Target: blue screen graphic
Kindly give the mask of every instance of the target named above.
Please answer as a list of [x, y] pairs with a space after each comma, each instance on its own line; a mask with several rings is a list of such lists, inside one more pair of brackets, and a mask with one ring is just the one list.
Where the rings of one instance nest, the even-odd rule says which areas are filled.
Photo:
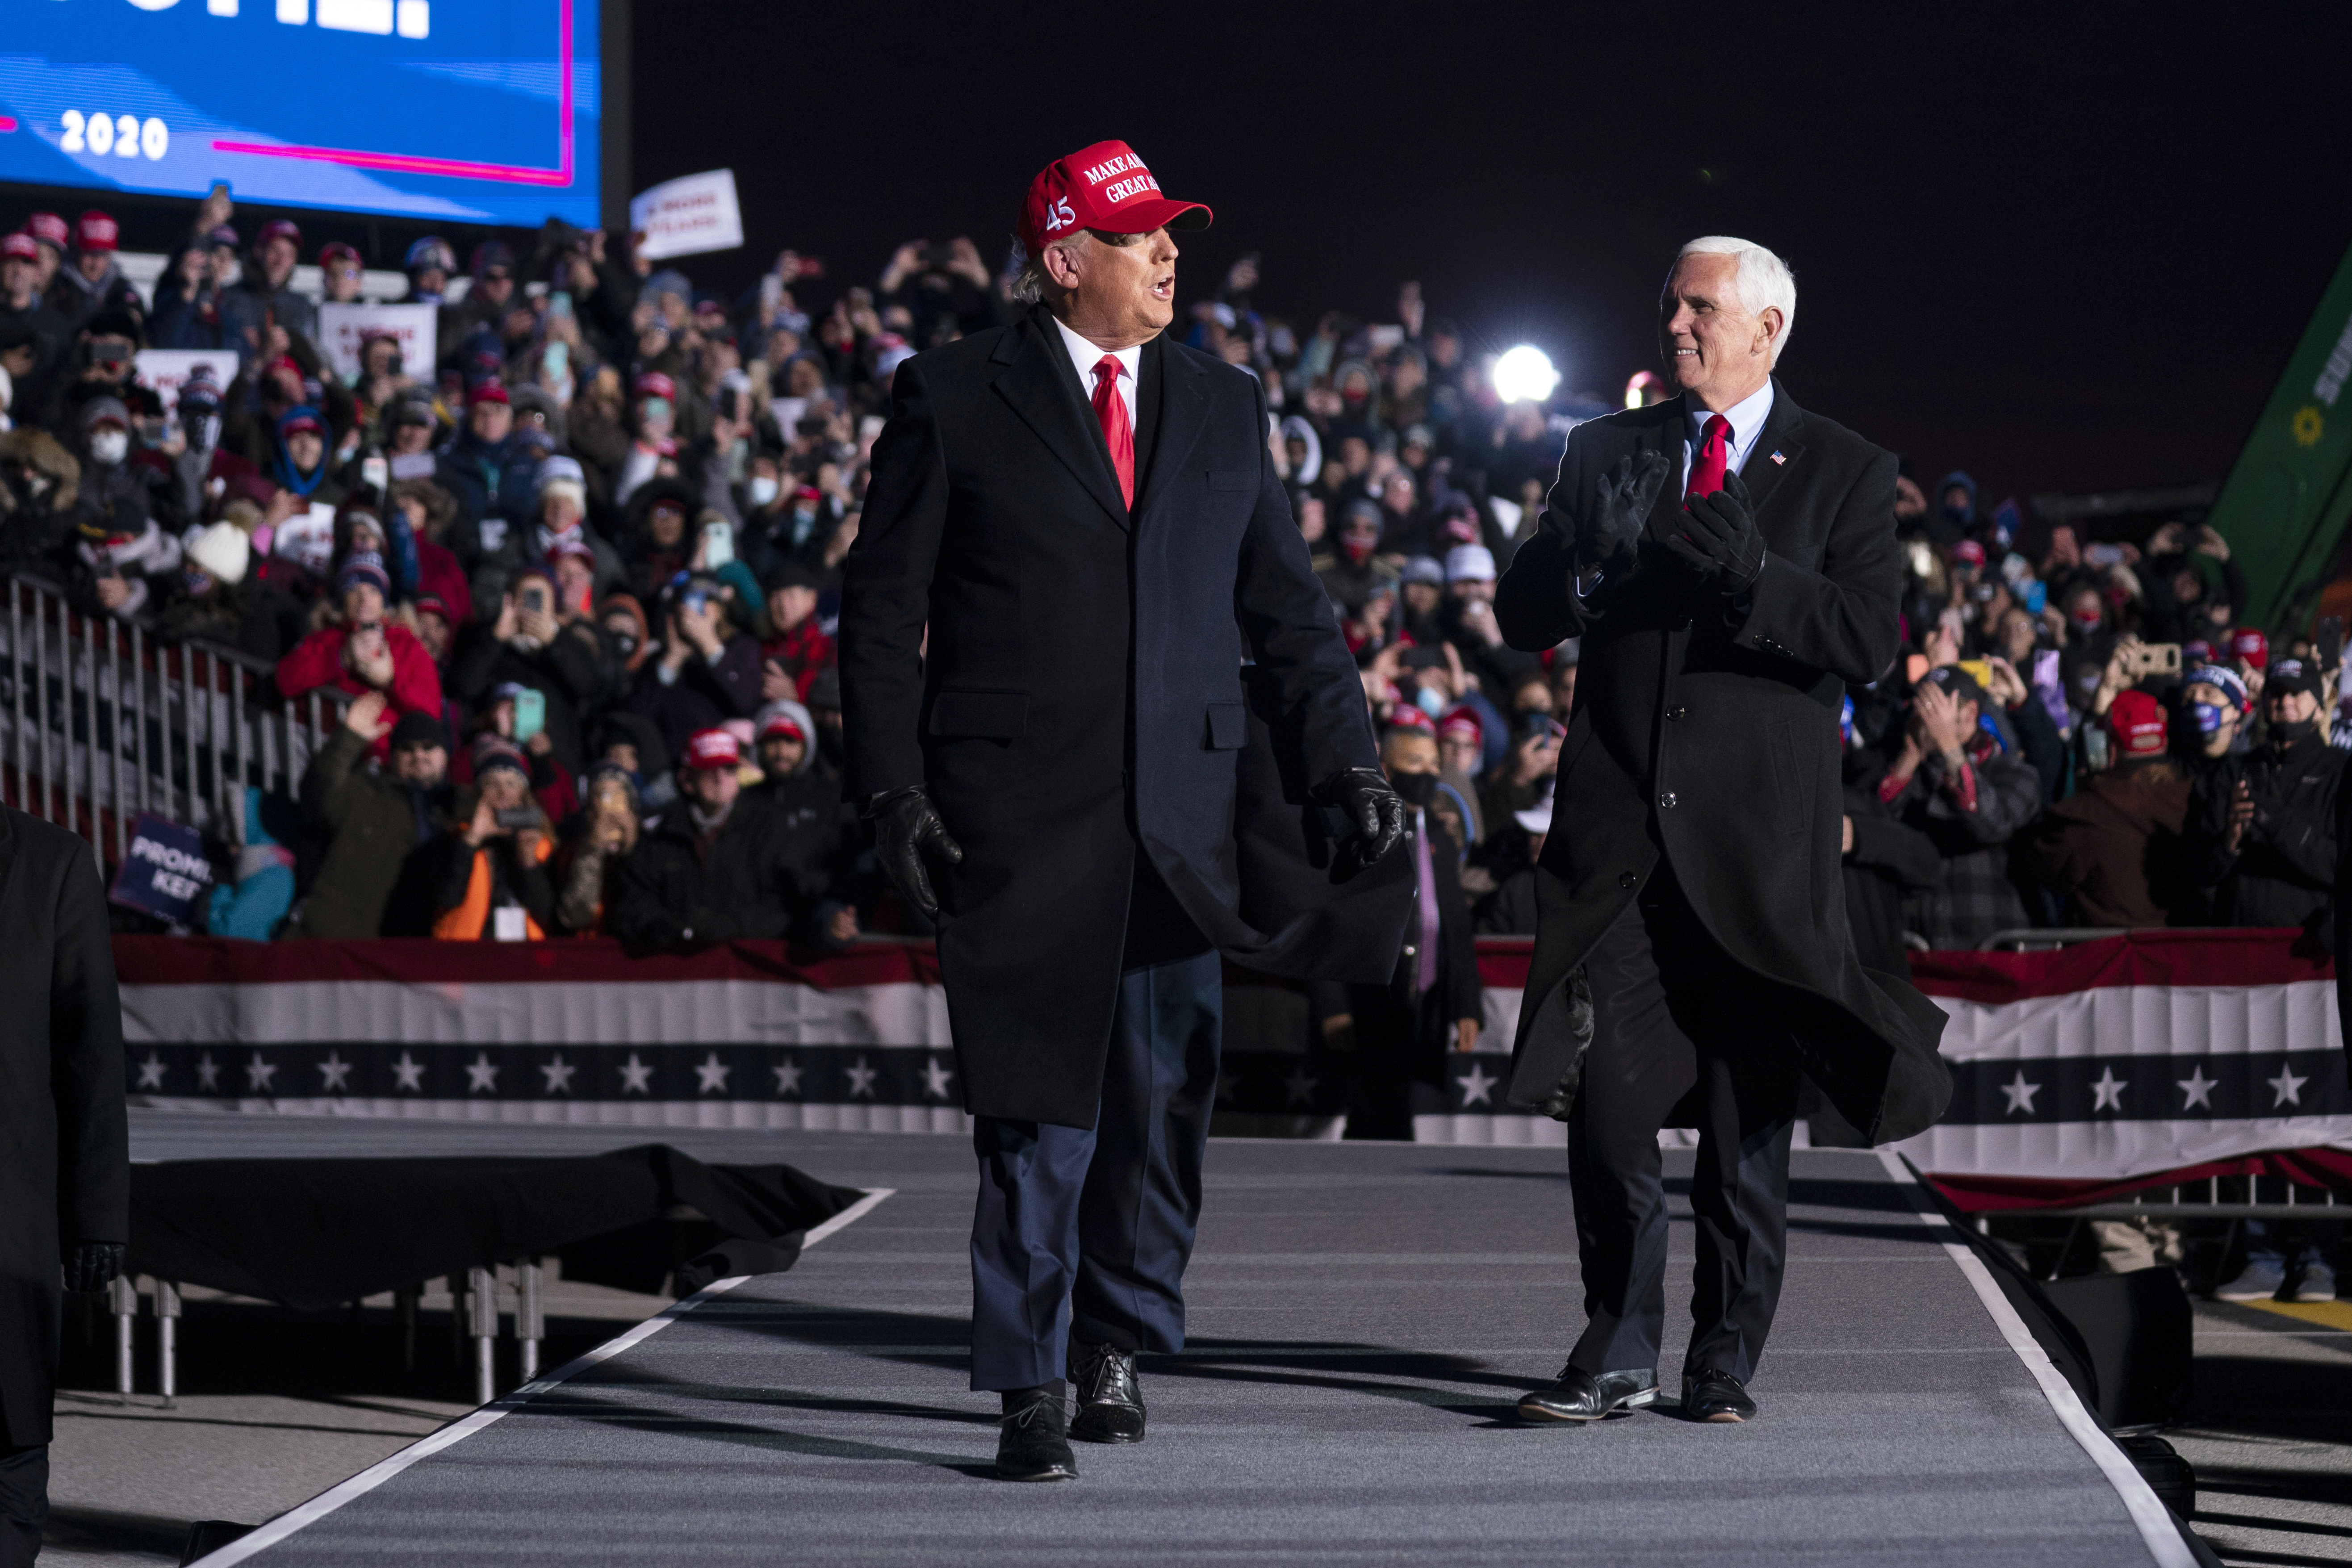
[[557, 216], [585, 228], [599, 222], [599, 0], [0, 0], [0, 180], [198, 197], [220, 181], [241, 201], [523, 226]]

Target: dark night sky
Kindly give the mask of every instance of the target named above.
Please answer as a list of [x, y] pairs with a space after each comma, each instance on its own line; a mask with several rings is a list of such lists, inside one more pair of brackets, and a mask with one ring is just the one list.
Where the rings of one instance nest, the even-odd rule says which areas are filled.
[[1049, 159], [1106, 136], [1130, 141], [1172, 195], [1211, 203], [1217, 225], [1185, 244], [1179, 293], [1197, 300], [1243, 251], [1265, 253], [1260, 307], [1309, 323], [1325, 308], [1392, 320], [1396, 281], [1412, 277], [1485, 348], [1537, 341], [1579, 386], [1607, 393], [1654, 360], [1649, 311], [1678, 242], [1699, 233], [1737, 233], [1776, 248], [1798, 272], [1801, 303], [1782, 374], [1798, 400], [1912, 458], [1926, 476], [1965, 466], [1999, 496], [2221, 477], [2352, 235], [2352, 146], [2345, 132], [2352, 16], [2344, 6], [2244, 7], [2242, 18], [2171, 27], [2150, 7], [1968, 7], [1965, 22], [1885, 5], [1789, 34], [1769, 7], [1400, 5], [1076, 6], [1024, 13], [1013, 7], [783, 6], [768, 0], [637, 1], [635, 184], [731, 164], [746, 205], [747, 248], [686, 263], [698, 283], [743, 287], [787, 244], [828, 260], [822, 297], [874, 275], [898, 242], [971, 234], [994, 266], [1029, 176]]

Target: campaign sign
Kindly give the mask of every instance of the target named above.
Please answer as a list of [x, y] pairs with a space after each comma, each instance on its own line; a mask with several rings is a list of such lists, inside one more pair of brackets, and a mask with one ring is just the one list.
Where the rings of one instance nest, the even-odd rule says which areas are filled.
[[136, 818], [131, 847], [116, 876], [110, 896], [113, 903], [141, 910], [173, 924], [187, 923], [196, 903], [212, 884], [214, 874], [197, 831], [152, 814], [142, 813]]
[[738, 195], [731, 169], [686, 176], [659, 184], [635, 197], [631, 204], [631, 226], [643, 234], [635, 252], [648, 260], [736, 248], [744, 243]]
[[412, 374], [428, 375], [436, 357], [436, 306], [430, 303], [329, 303], [319, 306], [320, 344], [338, 375], [348, 384], [355, 384], [362, 369], [361, 348], [368, 336], [388, 331], [398, 341], [404, 368]]
[[175, 414], [179, 390], [199, 366], [209, 366], [215, 383], [225, 391], [236, 377], [240, 362], [238, 353], [232, 350], [168, 350], [148, 349], [136, 352], [134, 363], [138, 383], [157, 393], [167, 416]]

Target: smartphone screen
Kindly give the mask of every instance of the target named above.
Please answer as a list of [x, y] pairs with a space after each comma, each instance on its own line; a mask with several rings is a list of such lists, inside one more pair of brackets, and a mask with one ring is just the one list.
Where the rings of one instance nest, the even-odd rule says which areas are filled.
[[545, 701], [543, 693], [536, 689], [528, 689], [517, 694], [515, 700], [514, 740], [518, 742], [527, 742], [542, 731], [545, 724]]
[[724, 521], [715, 521], [705, 526], [702, 570], [714, 571], [731, 563], [735, 559], [732, 549], [732, 529]]
[[2330, 616], [2319, 619], [2315, 631], [2315, 649], [2323, 669], [2331, 670], [2340, 667], [2345, 640], [2345, 626], [2341, 617]]

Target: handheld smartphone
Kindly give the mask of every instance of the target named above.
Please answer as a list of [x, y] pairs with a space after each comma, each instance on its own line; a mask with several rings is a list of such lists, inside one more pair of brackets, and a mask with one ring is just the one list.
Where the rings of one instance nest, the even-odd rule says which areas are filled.
[[2144, 675], [2179, 675], [2181, 668], [2181, 645], [2175, 643], [2143, 644], [2137, 661], [2138, 669]]
[[2346, 634], [2344, 620], [2338, 616], [2332, 616], [2320, 618], [2315, 630], [2315, 645], [2317, 657], [2323, 670], [2334, 670], [2341, 666]]
[[539, 813], [531, 807], [524, 806], [497, 810], [493, 816], [498, 826], [511, 831], [528, 829], [539, 826]]
[[534, 689], [527, 689], [515, 695], [514, 740], [519, 743], [525, 742], [542, 732], [545, 727], [546, 709], [543, 692]]
[[715, 571], [733, 562], [735, 557], [732, 546], [732, 527], [724, 521], [714, 521], [704, 525], [703, 534], [702, 570]]
[[551, 291], [549, 298], [550, 302], [549, 309], [551, 316], [569, 318], [574, 314], [572, 298], [569, 290], [558, 289]]
[[547, 584], [542, 581], [535, 579], [523, 584], [520, 597], [520, 605], [526, 610], [541, 614], [550, 613], [551, 605]]
[[362, 460], [362, 486], [381, 493], [387, 489], [390, 481], [390, 464], [383, 455], [369, 455]]

